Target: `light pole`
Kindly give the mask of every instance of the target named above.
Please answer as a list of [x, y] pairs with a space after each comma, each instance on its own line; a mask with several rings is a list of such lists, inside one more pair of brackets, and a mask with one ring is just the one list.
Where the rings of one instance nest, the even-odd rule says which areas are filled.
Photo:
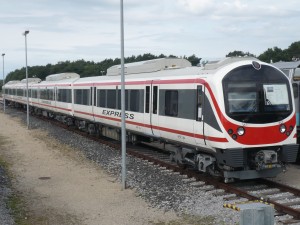
[[121, 132], [122, 160], [122, 189], [123, 191], [126, 187], [126, 133], [125, 114], [125, 85], [124, 66], [124, 30], [123, 11], [123, 0], [120, 0], [120, 19], [121, 27], [120, 25], [121, 41], [121, 124], [122, 124], [121, 128]]
[[3, 79], [2, 92], [3, 100], [3, 104], [4, 114], [5, 112], [5, 93], [4, 86], [5, 82], [4, 75], [4, 59], [5, 53], [2, 53], [3, 61]]
[[27, 129], [29, 129], [29, 102], [28, 87], [28, 75], [27, 60], [27, 35], [29, 34], [29, 30], [26, 30], [23, 34], [25, 37], [25, 51], [26, 67], [26, 88], [27, 104]]

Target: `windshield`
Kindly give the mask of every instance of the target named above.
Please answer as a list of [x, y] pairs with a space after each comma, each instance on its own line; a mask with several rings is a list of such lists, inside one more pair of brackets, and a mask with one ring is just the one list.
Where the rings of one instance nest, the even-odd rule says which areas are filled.
[[251, 65], [249, 66], [240, 67], [230, 72], [223, 80], [223, 87], [225, 99], [225, 106], [227, 115], [234, 119], [242, 122], [261, 123], [265, 123], [279, 121], [291, 114], [292, 108], [289, 83], [285, 75], [279, 72], [272, 67], [264, 66], [259, 70], [254, 69]]
[[231, 83], [227, 85], [228, 89], [228, 101], [229, 111], [230, 113], [243, 112], [256, 112], [258, 108], [257, 105], [257, 97], [256, 88], [255, 84], [247, 83]]

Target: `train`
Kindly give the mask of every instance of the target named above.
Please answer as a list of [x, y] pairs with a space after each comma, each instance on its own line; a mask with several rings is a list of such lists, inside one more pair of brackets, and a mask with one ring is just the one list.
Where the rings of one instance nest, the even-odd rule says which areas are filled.
[[[261, 178], [274, 177], [285, 170], [287, 164], [295, 162], [298, 154], [296, 119], [293, 86], [287, 76], [279, 68], [251, 57], [229, 57], [218, 61], [208, 63], [203, 66], [191, 66], [190, 62], [185, 59], [177, 58], [165, 58], [125, 64], [125, 96], [126, 140], [135, 144], [140, 142], [157, 143], [166, 143], [172, 145], [171, 159], [180, 165], [188, 165], [201, 172], [222, 178], [225, 182]], [[43, 82], [37, 78], [30, 78], [19, 81], [10, 81], [4, 85], [4, 97], [7, 104], [26, 107], [27, 99], [26, 85], [28, 81], [28, 99], [30, 112], [54, 118], [70, 126], [75, 126], [86, 131], [91, 134], [96, 134], [119, 140], [121, 136], [121, 66], [117, 65], [107, 69], [107, 76], [100, 76], [81, 78], [77, 73], [65, 73], [49, 75]]]
[[296, 117], [298, 134], [299, 134], [300, 128], [300, 104], [300, 99], [299, 95], [300, 93], [299, 89], [300, 81], [300, 61], [291, 61], [289, 62], [282, 61], [271, 64], [283, 71], [290, 80], [292, 84], [293, 91], [295, 103]]

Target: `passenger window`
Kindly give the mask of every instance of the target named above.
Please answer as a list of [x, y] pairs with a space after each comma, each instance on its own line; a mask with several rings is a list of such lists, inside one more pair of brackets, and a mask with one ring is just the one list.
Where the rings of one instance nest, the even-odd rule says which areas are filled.
[[146, 86], [146, 95], [145, 108], [145, 112], [148, 113], [149, 113], [149, 110], [150, 106], [149, 108], [150, 104], [150, 86]]
[[116, 91], [115, 89], [113, 90], [107, 90], [107, 108], [115, 109], [116, 107]]
[[165, 115], [168, 116], [177, 117], [178, 115], [178, 91], [174, 90], [167, 90], [165, 94]]
[[91, 93], [90, 94], [90, 90], [86, 89], [84, 90], [83, 91], [83, 100], [82, 104], [85, 105], [89, 105], [89, 98], [91, 97], [89, 97]]
[[98, 90], [98, 107], [106, 107], [106, 90]]
[[75, 102], [74, 100], [75, 104], [81, 104], [82, 102], [82, 90], [80, 89], [76, 90], [75, 91]]
[[153, 114], [157, 114], [157, 108], [158, 100], [157, 102], [158, 96], [158, 88], [157, 86], [153, 86], [153, 104], [152, 111], [153, 109]]
[[121, 107], [121, 90], [117, 90], [118, 94], [117, 99], [117, 109], [119, 109], [120, 111]]
[[75, 90], [75, 104], [88, 105], [89, 105], [89, 102], [90, 90], [86, 89], [79, 89]]
[[298, 88], [298, 84], [297, 83], [293, 83], [292, 86], [293, 90], [294, 98], [298, 98], [299, 94], [297, 93], [299, 93]]
[[140, 100], [139, 102], [140, 95], [139, 90], [131, 90], [130, 93], [130, 111], [137, 112], [139, 112], [139, 104]]

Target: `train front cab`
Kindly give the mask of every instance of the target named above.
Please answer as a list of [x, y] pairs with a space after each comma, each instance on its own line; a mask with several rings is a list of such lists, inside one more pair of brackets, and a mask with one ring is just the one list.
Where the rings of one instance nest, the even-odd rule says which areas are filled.
[[253, 65], [245, 65], [232, 70], [224, 78], [222, 82], [224, 95], [225, 113], [222, 123], [227, 133], [229, 142], [227, 149], [217, 149], [216, 155], [218, 167], [223, 169], [225, 178], [250, 179], [264, 177], [274, 177], [285, 169], [285, 163], [295, 162], [298, 151], [298, 146], [296, 143], [296, 122], [294, 105], [290, 82], [279, 70], [267, 65], [263, 65], [253, 62]]

